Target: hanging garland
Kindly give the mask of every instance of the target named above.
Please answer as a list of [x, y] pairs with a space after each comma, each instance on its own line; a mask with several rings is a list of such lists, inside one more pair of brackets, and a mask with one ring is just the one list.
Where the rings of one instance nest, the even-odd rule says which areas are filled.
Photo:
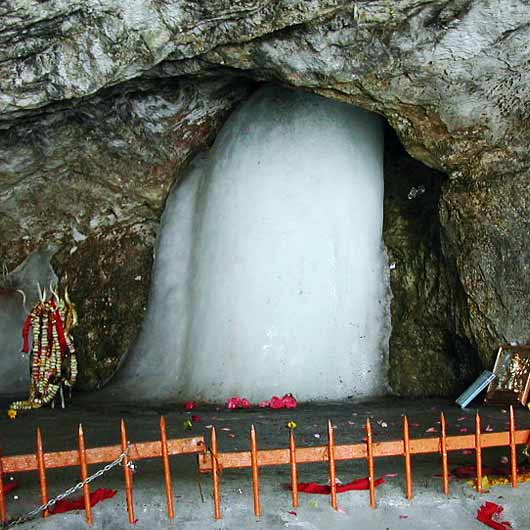
[[70, 301], [66, 289], [63, 298], [52, 290], [52, 295], [46, 301], [46, 289], [41, 293], [39, 288], [40, 301], [35, 305], [25, 321], [23, 329], [23, 351], [28, 353], [30, 348], [30, 331], [32, 335], [31, 378], [29, 398], [24, 401], [16, 401], [11, 404], [7, 415], [13, 419], [16, 415], [16, 411], [35, 409], [52, 402], [63, 385], [71, 388], [75, 383], [77, 375], [77, 361], [72, 337], [70, 332], [77, 322], [77, 316], [74, 305]]

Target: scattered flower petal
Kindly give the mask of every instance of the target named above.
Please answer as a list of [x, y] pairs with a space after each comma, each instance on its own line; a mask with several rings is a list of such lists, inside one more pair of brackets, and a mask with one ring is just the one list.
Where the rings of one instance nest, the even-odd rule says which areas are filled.
[[191, 417], [191, 421], [195, 423], [201, 422], [201, 417], [198, 415], [192, 415]]
[[433, 427], [428, 428], [425, 432], [427, 433], [431, 433], [436, 432], [436, 429]]
[[226, 405], [228, 409], [232, 409], [249, 408], [251, 407], [249, 400], [245, 398], [241, 398], [240, 396], [234, 396], [227, 401]]
[[273, 396], [270, 400], [261, 401], [258, 406], [261, 408], [270, 408], [274, 409], [289, 408], [297, 408], [297, 402], [295, 398], [292, 394], [286, 394], [281, 398], [277, 396]]
[[195, 408], [196, 408], [196, 402], [194, 401], [189, 401], [185, 403], [185, 409], [187, 410], [191, 410]]

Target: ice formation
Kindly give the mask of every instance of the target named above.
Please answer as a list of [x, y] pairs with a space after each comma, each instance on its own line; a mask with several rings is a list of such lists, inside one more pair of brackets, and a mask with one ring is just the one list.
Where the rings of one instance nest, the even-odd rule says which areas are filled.
[[195, 160], [186, 178], [170, 195], [162, 221], [149, 308], [141, 337], [124, 370], [140, 396], [190, 398], [220, 401], [238, 394], [255, 401], [290, 392], [300, 400], [333, 399], [374, 396], [383, 393], [386, 387], [386, 354], [390, 324], [389, 316], [387, 264], [382, 239], [383, 194], [383, 138], [381, 121], [376, 115], [314, 95], [269, 86], [259, 91], [229, 118], [208, 156]]

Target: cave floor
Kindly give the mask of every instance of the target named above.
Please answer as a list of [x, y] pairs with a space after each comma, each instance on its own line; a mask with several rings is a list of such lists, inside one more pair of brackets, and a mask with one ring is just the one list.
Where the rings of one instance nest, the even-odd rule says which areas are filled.
[[[349, 528], [393, 530], [405, 529], [478, 529], [486, 527], [476, 519], [477, 509], [487, 500], [505, 506], [503, 516], [516, 529], [530, 528], [529, 498], [530, 484], [522, 484], [516, 489], [506, 486], [496, 486], [479, 496], [465, 480], [451, 479], [451, 494], [447, 498], [441, 493], [440, 460], [437, 455], [414, 456], [414, 500], [406, 501], [403, 459], [397, 457], [376, 459], [376, 475], [385, 477], [386, 482], [377, 488], [378, 509], [370, 509], [368, 491], [356, 491], [339, 494], [339, 512], [330, 508], [328, 496], [300, 493], [300, 507], [292, 509], [289, 492], [281, 487], [289, 482], [288, 466], [261, 469], [262, 517], [258, 519], [253, 515], [250, 470], [226, 470], [222, 476], [223, 520], [214, 521], [210, 476], [204, 475], [198, 480], [195, 457], [173, 457], [172, 464], [176, 517], [171, 523], [167, 518], [162, 466], [160, 460], [140, 461], [135, 476], [136, 529], [152, 530], [171, 528], [216, 530], [301, 528], [309, 530], [337, 530]], [[326, 422], [329, 417], [334, 423], [337, 443], [355, 443], [363, 440], [365, 419], [372, 417], [376, 440], [399, 439], [402, 434], [401, 414], [407, 413], [411, 424], [411, 438], [437, 436], [440, 411], [446, 412], [449, 434], [474, 433], [474, 408], [462, 410], [451, 402], [440, 400], [403, 400], [386, 398], [360, 403], [351, 401], [303, 404], [292, 410], [249, 409], [245, 410], [228, 410], [224, 407], [198, 405], [193, 411], [186, 411], [184, 405], [137, 406], [102, 403], [80, 396], [64, 410], [44, 409], [9, 420], [4, 413], [0, 419], [0, 442], [4, 456], [34, 452], [36, 425], [41, 426], [46, 451], [75, 449], [78, 422], [83, 421], [87, 447], [119, 444], [119, 420], [123, 417], [127, 422], [130, 441], [157, 440], [159, 435], [159, 414], [166, 414], [169, 438], [204, 435], [208, 444], [211, 424], [217, 426], [220, 450], [249, 450], [249, 426], [255, 424], [260, 448], [288, 447], [287, 421], [295, 420], [298, 446], [324, 445], [326, 441]], [[128, 529], [122, 471], [116, 468], [94, 482], [93, 489], [100, 487], [118, 489], [117, 496], [94, 507], [94, 529]], [[7, 496], [8, 512], [13, 516], [34, 508], [39, 500], [37, 473], [24, 473], [16, 476], [19, 488]], [[83, 512], [72, 512], [26, 523], [23, 528], [62, 529], [87, 529]], [[48, 471], [50, 497], [78, 482], [78, 468]], [[508, 419], [506, 408], [480, 407], [484, 430], [506, 430]], [[344, 482], [367, 476], [366, 462], [337, 462], [337, 476]], [[299, 465], [299, 481], [327, 484], [327, 466], [323, 465]], [[501, 457], [508, 455], [508, 448], [484, 449], [484, 465], [499, 467]], [[453, 453], [449, 456], [451, 468], [461, 464], [474, 464], [474, 454]], [[518, 424], [522, 429], [530, 427], [530, 411], [520, 408], [516, 411]], [[183, 424], [193, 415], [199, 416], [190, 431]]]

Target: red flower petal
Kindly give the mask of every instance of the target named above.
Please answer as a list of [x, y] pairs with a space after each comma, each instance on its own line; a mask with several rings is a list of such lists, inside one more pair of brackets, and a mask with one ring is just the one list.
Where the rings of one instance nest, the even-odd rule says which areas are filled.
[[477, 520], [492, 528], [496, 530], [511, 530], [512, 528], [511, 524], [507, 521], [499, 521], [498, 518], [504, 509], [503, 506], [497, 504], [492, 502], [487, 501], [484, 505], [481, 506], [477, 513]]

